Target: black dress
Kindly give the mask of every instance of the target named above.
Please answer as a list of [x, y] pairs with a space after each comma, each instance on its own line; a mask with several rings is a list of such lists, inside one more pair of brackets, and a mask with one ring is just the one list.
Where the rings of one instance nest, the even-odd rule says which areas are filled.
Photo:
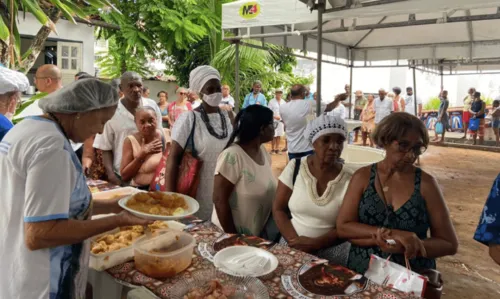
[[[369, 185], [363, 194], [359, 204], [358, 212], [359, 216], [359, 222], [367, 225], [414, 232], [421, 240], [426, 239], [430, 226], [430, 222], [425, 201], [420, 192], [421, 180], [421, 169], [417, 167], [415, 175], [415, 188], [413, 193], [410, 198], [402, 207], [395, 211], [382, 200], [376, 191], [375, 184], [377, 165], [372, 164]], [[370, 247], [362, 247], [352, 244], [350, 251], [347, 265], [349, 269], [361, 274], [364, 274], [368, 268], [371, 254], [384, 258], [388, 258], [390, 254], [381, 251], [378, 246]], [[430, 259], [422, 257], [418, 257], [409, 261], [412, 269], [417, 272], [422, 269], [436, 269], [436, 264], [435, 259]], [[390, 260], [405, 267], [405, 259], [403, 254], [392, 254]]]

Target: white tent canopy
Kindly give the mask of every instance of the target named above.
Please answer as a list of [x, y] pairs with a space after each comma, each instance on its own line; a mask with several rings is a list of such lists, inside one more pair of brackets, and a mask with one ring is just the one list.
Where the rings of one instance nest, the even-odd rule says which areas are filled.
[[[322, 31], [322, 54], [334, 57], [334, 62], [348, 66], [369, 66], [369, 61], [410, 60], [413, 64], [439, 69], [440, 66], [457, 70], [489, 70], [492, 64], [500, 64], [500, 1], [486, 0], [328, 0], [323, 14]], [[251, 38], [308, 52], [318, 52], [317, 30], [318, 26], [318, 12], [310, 10], [305, 3], [317, 3], [321, 1], [296, 0], [248, 1], [243, 0], [223, 5], [222, 29], [235, 29], [236, 36], [225, 39], [239, 40]]]

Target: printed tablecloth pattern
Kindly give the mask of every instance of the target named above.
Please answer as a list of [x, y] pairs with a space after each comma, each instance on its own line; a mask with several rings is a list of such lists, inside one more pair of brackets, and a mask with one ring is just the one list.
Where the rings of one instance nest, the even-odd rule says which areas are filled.
[[[168, 290], [174, 287], [176, 283], [182, 278], [191, 278], [198, 272], [214, 268], [212, 262], [208, 259], [203, 257], [202, 254], [206, 256], [214, 253], [213, 250], [213, 245], [215, 241], [225, 234], [224, 232], [210, 222], [205, 222], [197, 225], [190, 225], [187, 230], [196, 238], [197, 244], [206, 244], [207, 252], [201, 252], [196, 246], [193, 256], [193, 261], [189, 268], [172, 279], [158, 280], [149, 277], [136, 270], [134, 262], [129, 262], [116, 266], [106, 271], [119, 282], [128, 285], [141, 286], [145, 287], [161, 298], [167, 298]], [[259, 279], [267, 286], [271, 298], [293, 298], [288, 291], [283, 287], [282, 280], [282, 274], [284, 279], [296, 276], [301, 266], [305, 263], [318, 257], [284, 246], [276, 244], [268, 250], [275, 255], [279, 261], [279, 266], [274, 272]], [[415, 299], [411, 295], [400, 292], [368, 282], [363, 291], [350, 296], [342, 296], [337, 298], [374, 299]], [[294, 278], [288, 280], [295, 290], [301, 289]], [[183, 223], [193, 223], [193, 219], [189, 219]]]

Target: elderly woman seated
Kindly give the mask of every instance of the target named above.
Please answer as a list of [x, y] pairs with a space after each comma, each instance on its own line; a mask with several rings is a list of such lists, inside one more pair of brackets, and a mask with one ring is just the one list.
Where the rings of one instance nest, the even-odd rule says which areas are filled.
[[136, 111], [135, 118], [136, 125], [138, 132], [131, 135], [126, 138], [123, 145], [123, 150], [120, 175], [124, 181], [131, 181], [130, 185], [143, 190], [148, 190], [153, 179], [158, 165], [166, 148], [166, 142], [161, 132], [157, 127], [157, 119], [155, 110], [151, 107], [144, 106], [140, 108]]
[[390, 259], [398, 264], [405, 265], [408, 259], [412, 270], [417, 272], [436, 268], [435, 258], [455, 254], [458, 246], [457, 238], [444, 198], [434, 177], [414, 166], [417, 157], [426, 151], [429, 141], [428, 131], [418, 118], [407, 113], [399, 112], [392, 114], [379, 123], [373, 135], [374, 143], [386, 151], [386, 156], [383, 161], [360, 169], [354, 174], [344, 199], [337, 222], [339, 236], [350, 240], [351, 245], [347, 267], [359, 273], [364, 273], [368, 268], [371, 254]]
[[349, 246], [347, 242], [340, 245], [336, 225], [336, 219], [350, 180], [352, 176], [352, 172], [344, 166], [340, 160], [347, 134], [345, 121], [338, 117], [322, 115], [309, 123], [305, 132], [305, 136], [312, 144], [314, 148], [314, 154], [304, 158], [291, 160], [280, 177], [273, 207], [273, 215], [283, 239], [279, 243], [287, 243], [291, 247], [314, 254], [342, 265], [346, 264]]

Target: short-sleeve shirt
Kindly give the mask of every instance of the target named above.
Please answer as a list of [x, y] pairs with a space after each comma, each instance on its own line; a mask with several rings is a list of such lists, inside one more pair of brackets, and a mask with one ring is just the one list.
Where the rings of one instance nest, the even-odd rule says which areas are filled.
[[272, 110], [275, 117], [276, 116], [280, 116], [280, 107], [286, 103], [282, 98], [279, 103], [278, 100], [274, 98], [269, 103], [268, 108]]
[[346, 110], [344, 104], [340, 102], [337, 107], [327, 113], [327, 115], [331, 116], [335, 116], [341, 118], [341, 119], [345, 119], [346, 115]]
[[[105, 125], [103, 134], [97, 134], [94, 143], [94, 148], [95, 148], [105, 151], [113, 151], [113, 168], [115, 173], [119, 174], [122, 157], [124, 139], [138, 131], [135, 122], [135, 118], [119, 100], [117, 109], [114, 115]], [[155, 111], [158, 123], [157, 128], [162, 128], [162, 117], [161, 112], [157, 104], [152, 99], [142, 98], [142, 105], [152, 107]]]
[[[229, 203], [231, 210], [234, 223], [238, 233], [249, 235], [259, 236], [262, 231], [271, 212], [277, 184], [276, 180], [272, 172], [271, 163], [271, 159], [264, 146], [261, 146], [260, 153], [264, 159], [264, 165], [258, 165], [238, 144], [234, 144], [222, 152], [218, 159], [215, 171], [215, 175], [221, 175], [235, 185], [229, 199]], [[221, 227], [215, 208], [212, 217], [212, 222], [218, 226]]]
[[475, 240], [488, 246], [491, 245], [500, 245], [500, 173], [495, 180], [493, 184], [480, 218], [479, 223], [474, 236]]
[[[83, 187], [76, 183], [81, 182], [83, 173], [76, 168], [75, 160], [76, 156], [65, 138], [52, 121], [38, 117], [37, 119], [25, 119], [13, 128], [0, 143], [0, 171], [1, 175], [0, 186], [0, 209], [4, 215], [0, 219], [0, 238], [5, 241], [0, 243], [0, 265], [3, 274], [0, 280], [0, 298], [84, 298], [86, 283], [86, 271], [88, 264], [88, 244], [82, 243], [30, 251], [25, 244], [24, 224], [62, 219], [84, 220], [90, 216], [90, 194], [85, 183]], [[74, 195], [87, 193], [86, 199]]]
[[[413, 95], [407, 95], [405, 99], [405, 112], [406, 112], [412, 115], [415, 115], [415, 96]], [[422, 103], [421, 99], [417, 97], [417, 105], [421, 105]]]
[[314, 110], [316, 105], [316, 101], [296, 100], [291, 100], [291, 101], [280, 106], [280, 114], [285, 126], [286, 137], [288, 142], [288, 149], [289, 153], [302, 153], [314, 150], [309, 140], [304, 137], [304, 132], [308, 122], [315, 118]]
[[243, 109], [248, 107], [249, 106], [257, 104], [265, 106], [267, 106], [267, 101], [265, 97], [262, 93], [259, 93], [256, 98], [252, 92], [245, 97], [244, 102], [242, 107]]
[[288, 206], [292, 216], [291, 222], [298, 235], [315, 238], [325, 234], [332, 229], [336, 227], [336, 220], [351, 178], [353, 173], [350, 169], [344, 167], [336, 178], [328, 183], [326, 190], [321, 196], [317, 193], [317, 183], [316, 179], [310, 172], [307, 161], [307, 156], [301, 159], [301, 166], [294, 185], [293, 182], [293, 175], [295, 167], [296, 159], [291, 160], [286, 167], [279, 178], [280, 183], [281, 182], [293, 191], [289, 201]]
[[226, 96], [228, 97], [223, 97], [223, 98], [219, 106], [229, 105], [230, 107], [234, 108], [235, 106], [235, 102], [232, 96], [230, 95]]
[[2, 114], [0, 114], [0, 142], [7, 133], [13, 126], [12, 122], [6, 117]]
[[381, 122], [384, 118], [388, 116], [394, 111], [393, 102], [393, 101], [386, 97], [384, 100], [379, 99], [381, 98], [376, 98], [374, 103], [375, 115], [375, 124], [377, 124]]

